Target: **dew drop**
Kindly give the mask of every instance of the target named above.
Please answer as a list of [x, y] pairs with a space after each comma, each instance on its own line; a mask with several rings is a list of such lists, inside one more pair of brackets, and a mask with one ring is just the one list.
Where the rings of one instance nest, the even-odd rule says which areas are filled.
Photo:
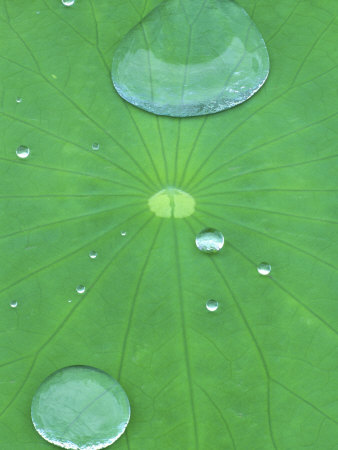
[[84, 293], [86, 289], [84, 285], [78, 285], [76, 289], [76, 292], [80, 294], [83, 294]]
[[16, 154], [19, 158], [24, 159], [25, 159], [30, 155], [30, 151], [29, 147], [22, 145], [21, 145], [17, 148], [16, 153]]
[[206, 304], [206, 306], [207, 310], [213, 312], [217, 310], [219, 305], [217, 301], [212, 299], [209, 299]]
[[10, 305], [12, 308], [16, 308], [18, 306], [18, 302], [16, 301], [12, 301], [11, 300]]
[[68, 303], [71, 303], [73, 301], [70, 299], [69, 298]]
[[31, 418], [36, 431], [47, 441], [58, 446], [70, 449], [93, 450], [105, 448], [113, 443], [123, 434], [130, 418], [130, 406], [128, 398], [122, 386], [112, 377], [108, 374], [95, 368], [86, 366], [71, 366], [56, 371], [46, 378], [39, 387], [33, 398], [31, 408]]
[[127, 232], [125, 231], [121, 231], [120, 235], [121, 233], [121, 237], [122, 235], [123, 237], [127, 235]]
[[62, 4], [65, 6], [70, 7], [68, 6], [73, 6], [75, 2], [75, 0], [62, 0]]
[[94, 250], [90, 251], [89, 255], [90, 259], [96, 259], [98, 255], [99, 254], [95, 251]]
[[264, 276], [269, 275], [271, 271], [271, 265], [269, 263], [263, 262], [259, 264], [257, 268], [258, 273]]
[[119, 44], [114, 54], [112, 68], [112, 80], [119, 95], [132, 104], [155, 114], [182, 117], [215, 113], [232, 107], [243, 102], [252, 96], [262, 87], [269, 73], [269, 57], [265, 43], [259, 31], [244, 9], [231, 0], [184, 0], [167, 0], [151, 11], [139, 24], [126, 34]]
[[92, 146], [92, 150], [96, 151], [99, 150], [100, 146], [99, 143], [93, 143]]
[[22, 103], [22, 99], [23, 100], [21, 97], [17, 97], [16, 99], [16, 103]]
[[201, 251], [205, 253], [216, 253], [223, 247], [224, 243], [224, 238], [223, 234], [219, 231], [212, 228], [207, 228], [198, 233], [195, 240], [197, 248]]

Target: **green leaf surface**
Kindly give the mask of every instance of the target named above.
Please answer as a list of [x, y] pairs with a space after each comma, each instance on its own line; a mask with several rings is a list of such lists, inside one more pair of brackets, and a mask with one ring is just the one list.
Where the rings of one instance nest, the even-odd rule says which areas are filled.
[[[67, 365], [90, 365], [106, 371], [121, 382], [131, 402], [131, 421], [125, 434], [112, 446], [117, 449], [143, 450], [300, 449], [338, 449], [337, 360], [337, 102], [337, 0], [242, 0], [238, 3], [250, 13], [268, 46], [272, 71], [264, 87], [249, 101], [224, 113], [196, 118], [177, 119], [153, 116], [123, 101], [114, 90], [109, 70], [118, 41], [161, 1], [79, 0], [69, 9], [56, 0], [0, 0], [1, 125], [0, 190], [1, 213], [0, 326], [1, 331], [0, 386], [0, 450], [31, 450], [52, 448], [34, 430], [30, 417], [30, 405], [35, 391], [48, 374]], [[150, 209], [147, 200], [170, 185], [191, 195], [195, 202], [195, 212], [186, 218], [159, 218]], [[194, 245], [195, 234], [205, 227], [220, 229], [226, 238], [222, 251], [215, 255], [201, 254]], [[272, 264], [271, 276], [259, 276], [256, 265], [264, 261]], [[30, 147], [28, 159], [18, 159], [15, 149], [22, 144]], [[209, 312], [204, 305], [210, 297], [220, 303], [216, 312]], [[83, 295], [76, 292], [77, 285], [87, 287]], [[94, 260], [88, 256], [93, 249], [99, 254]], [[91, 150], [94, 142], [100, 143], [100, 150]]]

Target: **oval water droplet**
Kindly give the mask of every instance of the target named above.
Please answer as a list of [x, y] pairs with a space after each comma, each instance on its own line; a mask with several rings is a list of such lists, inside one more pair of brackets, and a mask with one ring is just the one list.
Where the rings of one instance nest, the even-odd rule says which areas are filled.
[[73, 301], [70, 299], [69, 298], [68, 303], [71, 303]]
[[231, 0], [167, 0], [159, 5], [121, 40], [114, 55], [112, 67], [112, 80], [119, 95], [132, 104], [155, 114], [182, 117], [215, 113], [232, 107], [245, 101], [257, 92], [266, 80], [269, 70], [269, 58], [265, 43], [259, 31], [244, 9]]
[[75, 2], [75, 0], [62, 0], [62, 4], [65, 6], [70, 7], [68, 6], [73, 6]]
[[16, 103], [22, 103], [22, 99], [23, 100], [21, 97], [17, 97], [16, 99]]
[[19, 158], [24, 159], [25, 159], [30, 155], [30, 151], [29, 147], [22, 145], [21, 145], [17, 148], [16, 153], [16, 154]]
[[259, 264], [257, 268], [258, 273], [264, 276], [269, 275], [271, 271], [271, 265], [269, 263], [263, 262]]
[[18, 302], [16, 301], [12, 301], [11, 300], [10, 305], [12, 308], [16, 308], [18, 306]]
[[96, 151], [99, 150], [100, 146], [99, 143], [93, 143], [92, 146], [92, 150]]
[[76, 289], [76, 292], [80, 294], [83, 294], [84, 293], [86, 289], [84, 285], [78, 285]]
[[203, 252], [208, 253], [216, 253], [223, 247], [224, 243], [224, 238], [223, 234], [219, 231], [212, 228], [206, 228], [197, 234], [195, 242], [198, 249]]
[[98, 255], [98, 253], [96, 251], [92, 250], [91, 252], [90, 250], [89, 257], [92, 259], [96, 259]]
[[123, 237], [127, 235], [127, 232], [125, 231], [121, 231], [120, 235], [121, 233], [121, 237], [122, 235]]
[[207, 310], [213, 312], [217, 310], [219, 305], [217, 301], [213, 299], [209, 299], [206, 304], [206, 306]]
[[119, 383], [107, 373], [92, 367], [84, 366], [71, 366], [56, 371], [44, 380], [33, 397], [31, 409], [31, 416], [34, 427], [45, 440], [58, 446], [70, 449], [93, 450], [104, 448], [112, 444], [123, 434], [130, 418], [130, 405], [127, 395]]

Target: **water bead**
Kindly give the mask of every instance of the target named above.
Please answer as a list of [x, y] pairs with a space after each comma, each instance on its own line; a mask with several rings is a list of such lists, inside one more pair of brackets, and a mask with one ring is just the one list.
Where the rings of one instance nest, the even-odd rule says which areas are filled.
[[118, 45], [113, 58], [112, 71], [113, 84], [119, 95], [129, 102], [140, 108], [156, 114], [181, 117], [215, 113], [232, 107], [243, 102], [252, 96], [262, 87], [269, 73], [269, 57], [263, 38], [254, 23], [243, 8], [231, 0], [167, 0], [154, 9], [137, 25], [124, 36]]
[[71, 366], [56, 371], [44, 380], [34, 395], [31, 407], [31, 416], [34, 427], [43, 438], [52, 444], [69, 449], [94, 450], [107, 447], [117, 440], [123, 433], [130, 419], [130, 405], [127, 395], [119, 383], [107, 373], [92, 367], [84, 366]]

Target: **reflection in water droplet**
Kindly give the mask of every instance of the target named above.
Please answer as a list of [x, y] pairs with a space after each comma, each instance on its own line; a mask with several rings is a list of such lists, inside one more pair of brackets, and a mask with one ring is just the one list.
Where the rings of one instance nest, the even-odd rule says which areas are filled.
[[10, 305], [12, 308], [16, 308], [18, 306], [18, 302], [16, 301], [12, 301], [11, 300]]
[[26, 159], [29, 155], [30, 153], [30, 149], [26, 146], [22, 145], [17, 148], [16, 153], [17, 156], [22, 159]]
[[208, 300], [206, 304], [206, 308], [210, 311], [213, 312], [217, 310], [219, 305], [218, 306], [218, 302], [215, 300], [211, 299], [209, 300]]
[[22, 98], [21, 97], [17, 97], [16, 99], [16, 103], [21, 103], [22, 102]]
[[184, 0], [167, 0], [154, 9], [120, 41], [114, 55], [112, 67], [112, 80], [119, 95], [132, 104], [155, 114], [184, 117], [215, 113], [232, 107], [247, 100], [259, 90], [266, 80], [269, 70], [269, 56], [262, 36], [244, 9], [231, 0]]
[[92, 146], [92, 150], [96, 150], [95, 151], [99, 150], [100, 146], [98, 143], [93, 143]]
[[201, 251], [207, 253], [216, 253], [223, 247], [224, 243], [224, 238], [223, 234], [219, 231], [212, 228], [208, 228], [203, 230], [197, 235], [195, 240], [197, 248]]
[[124, 432], [130, 418], [130, 405], [127, 395], [119, 383], [107, 373], [92, 367], [84, 366], [72, 366], [58, 370], [45, 379], [34, 395], [31, 408], [31, 416], [34, 427], [43, 438], [54, 445], [70, 449], [95, 450], [107, 447], [117, 440]]
[[96, 251], [92, 250], [91, 252], [90, 250], [89, 257], [92, 259], [96, 259], [98, 254], [97, 253]]
[[76, 0], [62, 0], [62, 4], [65, 6], [70, 6], [74, 5], [75, 1]]
[[127, 234], [127, 232], [125, 231], [121, 231], [120, 235], [121, 233], [121, 236], [126, 236]]
[[271, 265], [269, 263], [263, 262], [258, 265], [257, 270], [259, 273], [260, 274], [265, 276], [270, 274], [271, 270]]
[[84, 285], [78, 285], [76, 289], [76, 292], [80, 294], [83, 294], [84, 293], [86, 289]]

